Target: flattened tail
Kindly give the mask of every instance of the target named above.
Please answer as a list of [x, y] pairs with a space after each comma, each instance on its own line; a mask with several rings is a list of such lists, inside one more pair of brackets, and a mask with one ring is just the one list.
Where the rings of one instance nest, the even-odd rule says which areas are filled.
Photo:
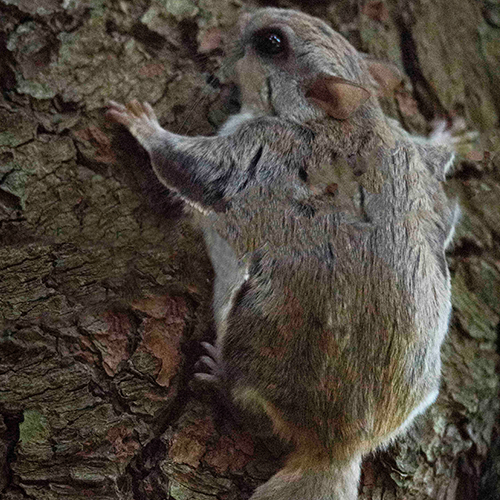
[[361, 465], [361, 455], [348, 461], [341, 461], [329, 460], [323, 463], [318, 463], [313, 466], [307, 464], [307, 458], [302, 468], [300, 457], [296, 454], [292, 454], [285, 467], [272, 477], [264, 484], [257, 488], [250, 500], [356, 500], [358, 496], [358, 489]]

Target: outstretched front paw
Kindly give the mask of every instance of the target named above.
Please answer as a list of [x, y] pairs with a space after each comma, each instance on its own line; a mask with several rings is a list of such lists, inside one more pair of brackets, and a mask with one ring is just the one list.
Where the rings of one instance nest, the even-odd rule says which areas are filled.
[[138, 100], [132, 100], [125, 106], [110, 100], [108, 104], [109, 108], [106, 114], [108, 118], [125, 126], [135, 138], [139, 141], [141, 145], [147, 149], [150, 143], [152, 137], [163, 131], [157, 119], [153, 108], [147, 102], [141, 104]]
[[432, 143], [438, 145], [446, 146], [454, 149], [456, 145], [465, 142], [471, 142], [478, 138], [478, 133], [473, 131], [471, 132], [467, 132], [467, 125], [464, 119], [460, 117], [453, 117], [450, 122], [443, 118], [435, 119], [432, 123], [432, 129], [429, 135], [429, 138]]

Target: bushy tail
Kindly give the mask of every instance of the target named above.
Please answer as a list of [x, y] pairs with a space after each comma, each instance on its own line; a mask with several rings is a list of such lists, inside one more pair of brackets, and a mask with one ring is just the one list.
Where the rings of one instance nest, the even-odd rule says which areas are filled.
[[356, 500], [358, 496], [358, 487], [360, 475], [361, 458], [357, 457], [349, 461], [332, 461], [312, 467], [297, 466], [301, 463], [300, 457], [295, 454], [287, 463], [284, 468], [272, 477], [269, 481], [257, 488], [250, 500]]

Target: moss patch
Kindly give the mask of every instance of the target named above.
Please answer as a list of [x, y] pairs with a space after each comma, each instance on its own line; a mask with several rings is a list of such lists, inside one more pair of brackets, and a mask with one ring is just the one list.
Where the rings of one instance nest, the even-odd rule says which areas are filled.
[[44, 415], [34, 410], [26, 410], [24, 413], [24, 420], [20, 425], [20, 440], [24, 443], [42, 442], [46, 441], [50, 434], [47, 420]]

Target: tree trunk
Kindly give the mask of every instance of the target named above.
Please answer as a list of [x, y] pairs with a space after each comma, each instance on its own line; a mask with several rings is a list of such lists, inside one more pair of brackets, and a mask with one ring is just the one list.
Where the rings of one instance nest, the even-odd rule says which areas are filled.
[[[121, 102], [134, 98], [152, 102], [164, 127], [182, 134], [211, 134], [236, 107], [237, 94], [229, 73], [219, 69], [233, 38], [231, 30], [244, 6], [240, 0], [0, 0], [0, 378], [0, 498], [7, 500], [34, 499], [245, 499], [280, 466], [280, 446], [252, 436], [217, 405], [218, 396], [191, 383], [192, 368], [201, 352], [198, 342], [214, 338], [210, 307], [212, 273], [199, 232], [193, 228], [180, 203], [153, 176], [146, 155], [126, 131], [105, 121], [103, 110], [109, 98]], [[459, 197], [463, 213], [450, 256], [453, 284], [453, 312], [450, 333], [442, 350], [444, 379], [438, 400], [407, 434], [388, 449], [364, 460], [361, 499], [467, 500], [500, 498], [500, 465], [497, 338], [500, 314], [500, 0], [325, 0], [312, 2], [268, 2], [274, 5], [301, 9], [326, 20], [362, 51], [397, 64], [405, 73], [405, 86], [384, 100], [384, 109], [413, 133], [426, 133], [433, 117], [464, 116], [469, 129], [481, 132], [475, 143], [461, 145], [462, 156], [448, 184], [450, 196]]]

